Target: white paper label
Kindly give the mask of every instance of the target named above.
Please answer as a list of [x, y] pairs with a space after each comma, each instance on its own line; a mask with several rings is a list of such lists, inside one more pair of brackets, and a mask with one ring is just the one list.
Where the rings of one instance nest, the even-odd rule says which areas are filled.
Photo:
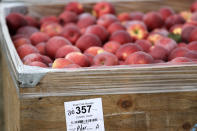
[[91, 99], [75, 101], [68, 102], [64, 102], [65, 111], [66, 119], [67, 131], [105, 131], [104, 126], [103, 111], [102, 106], [102, 102], [101, 98], [97, 98], [95, 99]]

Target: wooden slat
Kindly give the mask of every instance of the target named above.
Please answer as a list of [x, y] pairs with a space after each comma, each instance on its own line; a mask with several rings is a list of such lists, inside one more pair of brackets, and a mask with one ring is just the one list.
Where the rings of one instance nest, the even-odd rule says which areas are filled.
[[[114, 5], [117, 12], [118, 13], [123, 12], [140, 11], [144, 12], [151, 11], [157, 11], [160, 7], [165, 6], [169, 6], [173, 8], [177, 12], [185, 10], [189, 10], [190, 6], [194, 0], [178, 0], [180, 1], [174, 0], [132, 0], [128, 2], [124, 1], [120, 1], [118, 2], [111, 0], [113, 5]], [[42, 16], [43, 15], [51, 15], [49, 14], [57, 15], [63, 10], [64, 4], [58, 4], [58, 1], [57, 4], [53, 5], [55, 4], [51, 5], [46, 3], [44, 5], [40, 5], [30, 6], [29, 9], [30, 9], [30, 13], [32, 12]], [[94, 4], [91, 3], [85, 4], [85, 1], [83, 4], [84, 8], [85, 6], [86, 11], [91, 11]], [[94, 3], [96, 1], [92, 2]]]
[[20, 107], [19, 95], [18, 88], [17, 90], [15, 83], [14, 85], [14, 81], [11, 76], [9, 71], [8, 66], [5, 59], [5, 55], [3, 55], [1, 62], [2, 62], [3, 84], [3, 89], [4, 109], [4, 118], [5, 126], [4, 124], [5, 131], [20, 131], [20, 109], [19, 111]]
[[123, 69], [99, 71], [83, 71], [75, 73], [76, 72], [71, 72], [63, 73], [65, 72], [53, 73], [48, 73], [40, 82], [35, 88], [20, 88], [21, 95], [26, 95], [30, 97], [36, 97], [44, 95], [84, 95], [107, 94], [119, 94], [132, 93], [163, 92], [184, 91], [195, 90], [197, 89], [197, 85], [196, 81], [197, 77], [197, 66], [192, 66], [178, 67], [174, 67], [162, 68], [145, 68], [133, 69], [131, 68], [127, 69]]
[[2, 54], [0, 49], [0, 73], [1, 71], [0, 76], [0, 130], [4, 131], [2, 130], [4, 130], [4, 117], [3, 113], [4, 115], [3, 104], [3, 84], [2, 81], [3, 83], [2, 78], [3, 74], [2, 73], [3, 69], [2, 71], [2, 59], [1, 61], [2, 57]]
[[106, 131], [159, 131], [189, 131], [197, 122], [197, 92], [185, 92], [181, 93], [173, 93], [133, 94], [111, 95], [80, 96], [72, 96], [68, 97], [62, 96], [56, 96], [33, 98], [25, 98], [21, 100], [21, 124], [22, 130], [27, 131], [34, 131], [32, 130], [41, 131], [62, 131], [66, 129], [64, 107], [64, 102], [68, 101], [79, 100], [94, 98], [102, 98], [103, 104], [104, 117], [105, 127]]

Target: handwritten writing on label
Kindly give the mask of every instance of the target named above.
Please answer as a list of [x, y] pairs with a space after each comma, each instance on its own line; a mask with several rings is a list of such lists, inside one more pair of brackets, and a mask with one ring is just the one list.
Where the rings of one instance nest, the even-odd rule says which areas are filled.
[[105, 131], [104, 126], [103, 112], [102, 105], [102, 99], [100, 98], [96, 98], [94, 99], [79, 100], [77, 101], [64, 102], [65, 112], [66, 119], [67, 131]]

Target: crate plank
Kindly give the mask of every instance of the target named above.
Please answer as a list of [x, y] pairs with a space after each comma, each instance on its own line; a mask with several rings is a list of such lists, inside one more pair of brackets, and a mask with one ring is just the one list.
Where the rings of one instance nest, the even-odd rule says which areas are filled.
[[4, 108], [4, 112], [5, 130], [8, 131], [20, 131], [21, 127], [20, 129], [20, 104], [19, 95], [19, 91], [14, 83], [14, 81], [11, 76], [9, 71], [8, 66], [5, 59], [5, 56], [3, 55], [1, 60], [2, 66], [2, 72], [3, 76], [2, 81], [3, 79], [3, 92]]
[[20, 106], [21, 114], [21, 126], [23, 130], [40, 130], [44, 131], [61, 130], [65, 130], [66, 126], [65, 121], [64, 102], [70, 101], [87, 99], [94, 98], [102, 98], [104, 115], [105, 129], [108, 131], [134, 131], [136, 130], [145, 131], [153, 129], [154, 130], [159, 130], [163, 131], [167, 129], [170, 129], [174, 131], [178, 130], [180, 131], [184, 130], [188, 130], [194, 126], [197, 122], [197, 111], [197, 92], [183, 92], [181, 93], [164, 93], [142, 94], [133, 94], [111, 95], [105, 95], [83, 96], [66, 96], [68, 97], [60, 96], [41, 97], [29, 98], [25, 98], [21, 99], [21, 108]]
[[[188, 10], [192, 2], [194, 2], [194, 0], [178, 0], [180, 1], [174, 0], [138, 0], [134, 0], [120, 1], [122, 0], [117, 1], [113, 0], [108, 0], [111, 1], [114, 6], [115, 6], [117, 13], [135, 11], [140, 11], [144, 12], [151, 11], [155, 11], [159, 9], [160, 7], [165, 6], [169, 6], [173, 8], [174, 10], [178, 12], [179, 11]], [[36, 14], [47, 15], [52, 14], [57, 15], [62, 11], [63, 7], [62, 5], [66, 5], [64, 4], [55, 4], [55, 6], [50, 4], [49, 2], [48, 6], [46, 2], [43, 6], [43, 4], [36, 4], [35, 6], [31, 6], [30, 8], [30, 12], [39, 12]], [[91, 11], [93, 3], [96, 1], [85, 3], [85, 1], [80, 2], [83, 4], [86, 10], [87, 11]], [[63, 3], [66, 3], [64, 0]], [[51, 8], [52, 7], [54, 8]]]
[[114, 94], [118, 93], [120, 94], [140, 92], [140, 93], [155, 92], [166, 92], [181, 91], [188, 91], [197, 87], [196, 78], [197, 80], [197, 66], [193, 66], [177, 67], [176, 66], [172, 67], [162, 68], [161, 67], [155, 68], [149, 67], [151, 68], [138, 68], [138, 69], [130, 67], [131, 68], [126, 68], [111, 70], [110, 69], [106, 70], [93, 70], [77, 72], [74, 71], [65, 73], [61, 72], [56, 73], [56, 72], [47, 73], [35, 88], [20, 88], [22, 95], [36, 96], [47, 95], [63, 95], [80, 95], [87, 94], [85, 95], [98, 94]]
[[4, 117], [3, 113], [4, 115], [3, 104], [3, 89], [2, 76], [3, 76], [2, 71], [2, 63], [1, 58], [2, 60], [2, 54], [0, 49], [0, 73], [1, 71], [0, 76], [0, 130], [4, 130]]

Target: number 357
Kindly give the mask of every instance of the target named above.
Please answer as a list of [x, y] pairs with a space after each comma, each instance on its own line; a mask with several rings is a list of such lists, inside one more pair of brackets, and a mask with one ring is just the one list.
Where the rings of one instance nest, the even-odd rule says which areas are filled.
[[80, 106], [82, 107], [78, 106], [76, 107], [76, 111], [77, 109], [76, 114], [81, 114], [81, 113], [85, 114], [86, 113], [90, 113], [91, 107], [91, 105], [86, 105], [88, 106]]

